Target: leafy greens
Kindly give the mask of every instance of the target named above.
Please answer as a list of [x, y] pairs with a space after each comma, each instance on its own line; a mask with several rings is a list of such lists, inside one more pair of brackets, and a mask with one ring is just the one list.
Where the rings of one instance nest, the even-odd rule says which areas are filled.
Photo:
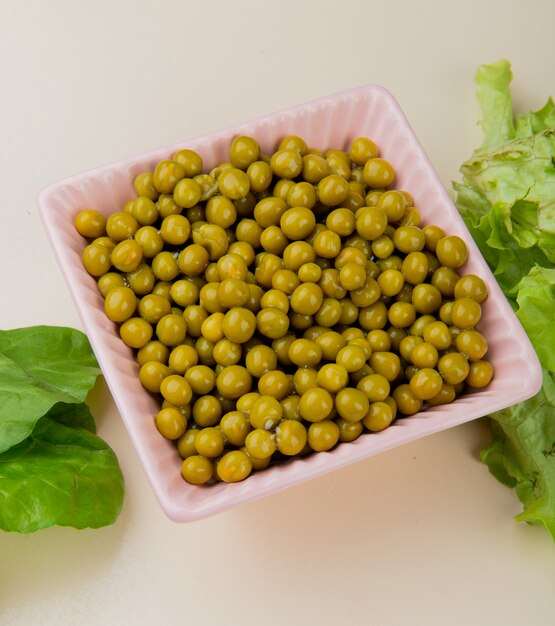
[[0, 332], [0, 453], [23, 440], [31, 434], [37, 421], [57, 402], [79, 403], [84, 401], [100, 372], [85, 335], [72, 329], [59, 327], [36, 326]]
[[510, 89], [512, 74], [509, 62], [503, 59], [495, 64], [479, 66], [476, 77], [476, 90], [482, 113], [483, 143], [461, 167], [462, 183], [454, 183], [457, 206], [465, 222], [532, 342], [543, 367], [543, 386], [539, 393], [527, 401], [491, 415], [492, 441], [481, 453], [481, 457], [496, 478], [516, 491], [525, 508], [516, 520], [544, 525], [555, 540], [555, 104], [551, 98], [540, 110], [514, 117]]
[[56, 524], [81, 528], [90, 527], [97, 528], [114, 522], [120, 512], [123, 500], [123, 478], [115, 454], [95, 433], [94, 419], [84, 401], [100, 372], [86, 336], [78, 331], [67, 328], [36, 326], [0, 332], [0, 529], [28, 533]]

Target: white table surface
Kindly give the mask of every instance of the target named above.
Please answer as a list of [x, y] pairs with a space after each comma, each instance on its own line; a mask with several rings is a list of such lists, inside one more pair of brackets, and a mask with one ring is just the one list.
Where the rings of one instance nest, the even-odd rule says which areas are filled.
[[[468, 0], [462, 4], [428, 0], [390, 3], [309, 1], [249, 2], [0, 0], [0, 91], [1, 285], [0, 328], [12, 328], [37, 324], [81, 326], [40, 224], [35, 201], [37, 192], [51, 182], [86, 169], [181, 140], [293, 104], [366, 83], [381, 83], [396, 95], [447, 188], [458, 175], [458, 166], [481, 141], [473, 79], [477, 65], [506, 57], [513, 63], [513, 98], [522, 111], [541, 106], [549, 94], [555, 95], [554, 3], [549, 0]], [[0, 533], [0, 623], [7, 625], [172, 624], [291, 624], [405, 626], [552, 624], [554, 619], [555, 549], [546, 531], [512, 521], [522, 508], [515, 495], [493, 479], [477, 456], [488, 437], [487, 425], [480, 420], [404, 446], [284, 492], [191, 525], [174, 525], [160, 510], [104, 383], [99, 383], [90, 397], [100, 435], [116, 450], [126, 481], [125, 506], [115, 526], [93, 531], [53, 528], [28, 536]]]

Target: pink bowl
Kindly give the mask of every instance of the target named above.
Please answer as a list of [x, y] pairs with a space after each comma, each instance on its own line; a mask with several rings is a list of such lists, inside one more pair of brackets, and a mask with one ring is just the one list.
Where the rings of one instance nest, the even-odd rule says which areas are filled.
[[[535, 394], [541, 386], [541, 369], [536, 355], [524, 331], [500, 289], [397, 103], [388, 91], [378, 86], [364, 86], [306, 103], [210, 134], [80, 174], [53, 184], [41, 192], [38, 199], [40, 213], [52, 247], [115, 402], [161, 506], [170, 519], [180, 522], [193, 521], [283, 489], [399, 445], [474, 419], [524, 400]], [[155, 427], [153, 417], [158, 409], [157, 401], [141, 387], [138, 377], [138, 367], [131, 352], [118, 337], [115, 326], [104, 314], [102, 298], [93, 279], [83, 268], [80, 255], [87, 242], [74, 230], [73, 219], [81, 209], [94, 208], [108, 215], [134, 196], [133, 179], [140, 172], [153, 169], [157, 162], [185, 147], [198, 151], [208, 169], [227, 159], [229, 145], [237, 134], [255, 135], [264, 152], [270, 152], [286, 134], [299, 134], [315, 149], [346, 148], [356, 136], [372, 137], [379, 146], [383, 157], [392, 162], [397, 174], [396, 187], [410, 191], [421, 213], [423, 222], [437, 224], [451, 234], [457, 234], [467, 242], [470, 255], [463, 272], [478, 274], [486, 281], [490, 295], [484, 305], [481, 327], [490, 345], [488, 356], [495, 366], [495, 378], [487, 389], [465, 395], [450, 405], [434, 407], [409, 418], [400, 419], [381, 433], [363, 435], [353, 443], [342, 444], [332, 451], [290, 461], [253, 475], [241, 483], [198, 487], [187, 484], [180, 475], [181, 462], [174, 445], [160, 436]]]

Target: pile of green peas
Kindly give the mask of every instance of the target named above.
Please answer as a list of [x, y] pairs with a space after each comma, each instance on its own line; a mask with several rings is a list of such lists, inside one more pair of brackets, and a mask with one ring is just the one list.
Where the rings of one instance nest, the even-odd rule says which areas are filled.
[[122, 341], [136, 351], [141, 384], [162, 401], [155, 422], [160, 434], [176, 443], [184, 479], [193, 484], [239, 481], [279, 460], [333, 449], [339, 442], [352, 442], [365, 432], [380, 432], [399, 417], [410, 416], [429, 406], [450, 403], [466, 388], [483, 388], [492, 380], [493, 366], [484, 358], [489, 344], [476, 327], [481, 317], [481, 304], [488, 296], [485, 282], [475, 274], [460, 275], [468, 255], [464, 241], [433, 225], [420, 226], [420, 215], [408, 191], [394, 189], [395, 171], [370, 138], [356, 137], [347, 149], [314, 150], [299, 136], [286, 136], [272, 155], [264, 155], [254, 137], [238, 136], [230, 143], [229, 160], [206, 173], [199, 153], [184, 148], [133, 180], [137, 196], [107, 218], [94, 209], [84, 209], [75, 218], [75, 227], [88, 241], [82, 256], [85, 269], [97, 279], [107, 317], [117, 324]]

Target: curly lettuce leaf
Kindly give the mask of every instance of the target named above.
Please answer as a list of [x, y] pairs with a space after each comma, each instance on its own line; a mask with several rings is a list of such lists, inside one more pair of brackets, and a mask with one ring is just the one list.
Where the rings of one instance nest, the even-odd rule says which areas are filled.
[[516, 520], [543, 525], [555, 539], [555, 383], [554, 374], [544, 369], [542, 390], [532, 398], [514, 406], [491, 415], [492, 442], [481, 451], [481, 460], [488, 465], [489, 470], [501, 483], [515, 489], [525, 508], [522, 513], [517, 516]]
[[[536, 246], [549, 263], [555, 263], [555, 171], [555, 128], [550, 128], [537, 135], [516, 139], [492, 151], [479, 150], [462, 166], [463, 184], [482, 196], [489, 205], [501, 207], [506, 221], [502, 225], [510, 237], [514, 238], [516, 243], [528, 248]], [[485, 214], [483, 206], [479, 205], [477, 209], [469, 209], [475, 218]]]
[[481, 124], [484, 134], [484, 140], [483, 147], [495, 147], [502, 143], [514, 138], [515, 132], [513, 121], [512, 102], [509, 86], [512, 79], [512, 74], [509, 62], [504, 59], [495, 64], [483, 65], [478, 68], [476, 79], [476, 92], [483, 115]]
[[555, 372], [555, 268], [550, 269], [535, 267], [522, 280], [519, 285], [517, 300], [519, 307], [516, 312], [534, 347], [543, 366], [548, 370]]
[[526, 114], [517, 115], [515, 127], [515, 137], [529, 136], [551, 128], [555, 128], [555, 104], [551, 96], [545, 105], [540, 110]]
[[484, 142], [461, 167], [463, 182], [454, 184], [457, 206], [472, 235], [531, 340], [543, 366], [543, 388], [534, 398], [491, 415], [492, 441], [482, 452], [481, 457], [497, 480], [514, 489], [526, 508], [517, 520], [544, 525], [555, 539], [555, 194], [555, 105], [551, 97], [540, 110], [518, 116], [514, 122], [509, 86], [512, 76], [509, 62], [503, 61], [479, 67], [476, 78], [476, 87], [483, 117]]
[[[490, 213], [492, 207], [498, 207], [501, 214], [496, 216], [493, 227], [503, 231], [500, 238], [505, 244], [505, 233], [516, 242], [517, 247], [533, 249], [536, 263], [548, 267], [555, 262], [555, 105], [551, 97], [540, 110], [517, 117], [516, 127], [513, 122], [512, 101], [509, 88], [512, 76], [508, 61], [502, 60], [497, 63], [479, 67], [476, 77], [476, 88], [483, 118], [484, 142], [461, 167], [463, 178], [462, 185], [455, 186], [459, 208], [465, 219], [475, 230], [481, 218]], [[523, 267], [519, 279], [527, 273]]]
[[481, 193], [469, 186], [455, 183], [454, 187], [457, 194], [457, 206], [471, 234], [505, 294], [513, 302], [520, 282], [535, 266], [550, 267], [551, 263], [537, 244], [537, 238], [529, 227], [534, 224], [537, 205], [523, 201], [518, 201], [510, 208], [502, 204], [489, 205]]
[[93, 433], [91, 427], [94, 422], [86, 404], [56, 404], [49, 413], [40, 419], [29, 437], [0, 455], [0, 530], [29, 533], [54, 525], [71, 526], [79, 529], [100, 527], [113, 523], [121, 512], [124, 490], [123, 478], [116, 456], [108, 445]]
[[57, 403], [82, 403], [100, 373], [99, 368], [86, 336], [81, 332], [71, 328], [44, 326], [0, 331], [0, 453], [23, 441], [32, 433], [38, 420]]

